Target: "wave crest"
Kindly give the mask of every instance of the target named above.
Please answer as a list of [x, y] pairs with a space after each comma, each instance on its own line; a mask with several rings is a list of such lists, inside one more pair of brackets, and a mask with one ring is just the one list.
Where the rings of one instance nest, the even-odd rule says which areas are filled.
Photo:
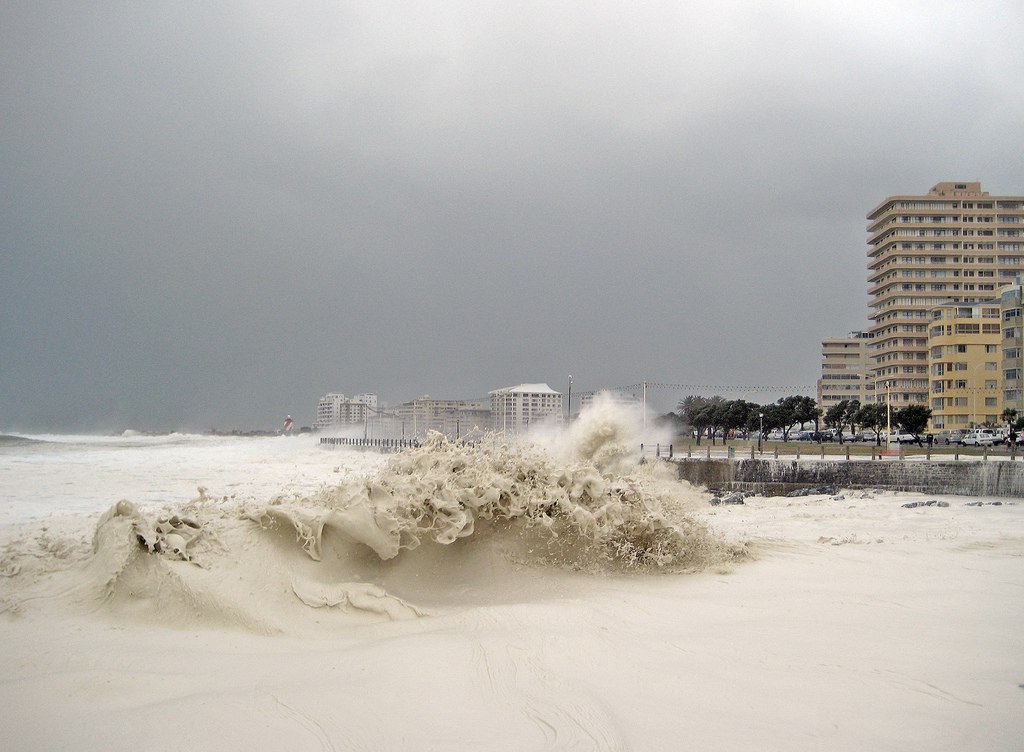
[[[697, 569], [719, 561], [728, 554], [719, 538], [686, 510], [699, 496], [694, 490], [653, 467], [635, 466], [631, 474], [604, 472], [590, 460], [561, 465], [540, 449], [520, 446], [451, 443], [440, 434], [431, 434], [422, 446], [393, 456], [376, 476], [346, 482], [298, 505], [280, 505], [264, 508], [259, 514], [290, 521], [303, 548], [313, 559], [319, 559], [323, 532], [333, 529], [371, 548], [384, 561], [429, 542], [447, 546], [478, 533], [481, 525], [533, 536], [545, 543], [542, 558], [578, 565], [604, 565], [634, 569], [670, 568]], [[618, 468], [623, 454], [607, 450], [616, 445], [605, 436], [588, 445]]]

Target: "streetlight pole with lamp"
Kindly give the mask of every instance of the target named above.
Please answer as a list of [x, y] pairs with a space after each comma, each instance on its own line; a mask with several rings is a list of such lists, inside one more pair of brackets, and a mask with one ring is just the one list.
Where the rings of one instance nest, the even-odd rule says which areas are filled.
[[887, 420], [886, 449], [889, 449], [891, 445], [891, 435], [892, 431], [891, 426], [891, 408], [890, 393], [891, 381], [886, 380], [886, 396]]
[[568, 377], [567, 406], [566, 407], [566, 423], [567, 427], [571, 420], [571, 396], [572, 392], [573, 378], [571, 374]]

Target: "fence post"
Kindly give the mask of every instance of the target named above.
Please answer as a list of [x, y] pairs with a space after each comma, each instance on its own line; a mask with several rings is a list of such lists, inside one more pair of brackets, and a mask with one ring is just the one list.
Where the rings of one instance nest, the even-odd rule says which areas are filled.
[[669, 444], [669, 459], [673, 459], [673, 444]]
[[799, 443], [797, 444], [796, 455], [796, 459], [799, 461], [801, 457], [801, 448]]
[[848, 445], [845, 450], [846, 458], [847, 462], [848, 461], [850, 460], [850, 448]]
[[750, 457], [752, 460], [755, 459], [755, 449], [753, 445], [751, 445], [750, 450]]
[[661, 454], [660, 453], [660, 442], [656, 444], [656, 458], [660, 458]]
[[778, 448], [777, 444], [774, 448], [774, 459], [777, 460], [778, 458]]

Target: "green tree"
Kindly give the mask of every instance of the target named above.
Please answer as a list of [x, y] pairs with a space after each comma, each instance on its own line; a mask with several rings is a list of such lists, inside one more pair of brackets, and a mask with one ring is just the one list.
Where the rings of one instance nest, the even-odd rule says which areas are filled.
[[861, 404], [859, 400], [848, 400], [845, 419], [845, 423], [849, 424], [851, 433], [856, 433], [856, 416], [861, 408]]
[[921, 445], [920, 435], [925, 429], [931, 417], [932, 409], [922, 405], [910, 405], [896, 411], [893, 415], [893, 419], [900, 425], [905, 432], [912, 434], [919, 445]]
[[721, 423], [723, 431], [723, 445], [729, 432], [747, 427], [751, 414], [757, 415], [757, 405], [741, 399], [726, 401], [721, 407]]
[[[703, 434], [713, 428], [715, 406], [711, 404], [704, 404], [694, 410], [689, 419], [690, 426], [691, 424], [696, 432], [697, 445], [700, 445], [701, 438]], [[710, 435], [713, 442], [713, 429]]]
[[801, 425], [801, 431], [807, 422], [814, 422], [815, 431], [819, 430], [819, 419], [822, 414], [821, 409], [817, 407], [816, 401], [812, 397], [804, 396], [797, 396], [794, 405], [794, 417]]
[[823, 417], [824, 422], [827, 427], [838, 429], [841, 431], [846, 422], [849, 404], [849, 400], [842, 400], [826, 410]]
[[700, 433], [707, 429], [707, 416], [706, 414], [700, 422], [695, 420], [698, 413], [706, 407], [723, 403], [725, 399], [720, 396], [706, 397], [698, 395], [689, 395], [678, 403], [677, 408], [685, 423], [698, 431], [698, 441], [699, 443]]
[[881, 442], [880, 437], [882, 429], [886, 427], [888, 420], [887, 406], [882, 403], [868, 403], [859, 409], [855, 416], [856, 423], [867, 429], [871, 430], [875, 433], [876, 441], [876, 446], [880, 446]]
[[672, 431], [674, 436], [680, 436], [687, 433], [687, 425], [683, 417], [674, 412], [669, 412], [664, 415], [656, 417], [655, 421], [658, 426], [666, 428]]
[[[762, 406], [759, 411], [763, 415], [763, 427], [766, 432], [770, 432], [776, 430], [782, 430], [785, 432], [784, 439], [788, 439], [787, 427], [793, 422], [788, 419], [786, 412], [780, 404], [768, 404]], [[762, 422], [759, 418], [759, 423]]]
[[788, 441], [790, 429], [794, 423], [799, 423], [802, 431], [808, 422], [814, 421], [816, 431], [818, 427], [818, 420], [821, 415], [821, 411], [817, 406], [814, 399], [806, 396], [796, 395], [780, 398], [777, 403], [781, 410], [783, 419], [785, 423], [782, 427], [784, 441]]

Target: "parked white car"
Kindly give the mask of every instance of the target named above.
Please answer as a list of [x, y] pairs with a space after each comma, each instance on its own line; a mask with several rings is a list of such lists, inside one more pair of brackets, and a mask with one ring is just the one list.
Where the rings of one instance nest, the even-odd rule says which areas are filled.
[[903, 444], [916, 443], [918, 438], [912, 434], [901, 431], [894, 431], [889, 436], [889, 444]]
[[959, 443], [964, 446], [992, 446], [996, 441], [995, 433], [990, 429], [978, 429], [967, 432], [960, 440]]

